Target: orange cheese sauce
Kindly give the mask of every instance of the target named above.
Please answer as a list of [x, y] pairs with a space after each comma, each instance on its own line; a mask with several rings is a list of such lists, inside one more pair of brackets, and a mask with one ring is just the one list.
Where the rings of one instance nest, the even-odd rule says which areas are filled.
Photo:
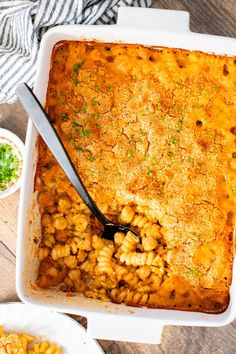
[[139, 45], [133, 45], [70, 41], [57, 43], [53, 50], [47, 95], [46, 108], [80, 176], [100, 208], [110, 220], [132, 225], [141, 234], [139, 241], [124, 235], [117, 235], [114, 243], [100, 239], [102, 228], [87, 209], [67, 179], [45, 144], [40, 139], [36, 185], [42, 217], [42, 239], [39, 251], [40, 266], [37, 284], [42, 287], [59, 286], [66, 292], [82, 292], [87, 296], [105, 301], [124, 302], [129, 305], [211, 312], [222, 312], [228, 307], [234, 248], [236, 189], [236, 57], [228, 57], [176, 49], [147, 47]]

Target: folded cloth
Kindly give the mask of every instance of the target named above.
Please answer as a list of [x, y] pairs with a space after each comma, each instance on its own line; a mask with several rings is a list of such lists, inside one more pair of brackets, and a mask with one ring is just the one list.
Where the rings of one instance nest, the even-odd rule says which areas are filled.
[[22, 0], [20, 1], [14, 1], [0, 2], [0, 103], [11, 103], [16, 100], [15, 89], [17, 85], [23, 81], [28, 83], [32, 87], [34, 83], [36, 68], [37, 57], [40, 41], [45, 32], [51, 27], [63, 24], [114, 24], [116, 19], [119, 6], [138, 6], [147, 7], [151, 5], [152, 0]]

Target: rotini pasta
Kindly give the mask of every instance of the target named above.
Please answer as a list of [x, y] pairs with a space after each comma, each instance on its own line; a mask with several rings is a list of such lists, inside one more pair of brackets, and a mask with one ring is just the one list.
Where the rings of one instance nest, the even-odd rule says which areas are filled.
[[123, 302], [123, 301], [128, 305], [132, 304], [133, 305], [140, 305], [144, 306], [148, 304], [149, 294], [137, 292], [126, 288], [122, 288], [120, 289], [115, 289], [111, 291], [111, 297], [114, 302], [119, 303]]
[[156, 254], [155, 252], [146, 252], [142, 253], [134, 252], [130, 252], [128, 253], [122, 253], [120, 256], [120, 261], [125, 263], [128, 265], [138, 266], [147, 265], [154, 265], [159, 266], [162, 261], [161, 257]]
[[103, 273], [112, 274], [114, 273], [112, 261], [112, 256], [114, 252], [114, 246], [112, 245], [109, 245], [105, 246], [99, 251], [98, 258], [97, 272], [99, 273]]
[[52, 250], [52, 259], [55, 260], [60, 259], [58, 258], [66, 257], [70, 255], [70, 245], [63, 245], [57, 244]]
[[121, 246], [121, 251], [127, 253], [135, 250], [139, 241], [139, 237], [135, 235], [131, 232], [129, 231], [124, 238], [124, 239]]

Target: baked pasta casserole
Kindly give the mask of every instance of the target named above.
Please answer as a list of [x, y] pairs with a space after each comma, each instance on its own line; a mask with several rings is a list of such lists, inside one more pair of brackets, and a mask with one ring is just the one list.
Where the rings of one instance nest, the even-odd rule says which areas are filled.
[[37, 338], [33, 336], [28, 334], [4, 333], [2, 326], [0, 326], [0, 354], [18, 354], [16, 353], [24, 354], [62, 354], [61, 349], [56, 345], [50, 343], [46, 341], [42, 342], [37, 340]]
[[107, 218], [114, 222], [130, 225], [140, 234], [139, 238], [129, 231], [126, 235], [120, 232], [115, 234], [114, 242], [101, 238], [102, 227], [82, 201], [43, 141], [39, 138], [39, 154], [35, 184], [41, 213], [42, 235], [38, 252], [40, 264], [36, 283], [41, 288], [58, 287], [69, 296], [82, 292], [86, 297], [130, 305], [219, 313], [224, 311], [228, 305], [233, 263], [236, 192], [236, 58], [176, 49], [148, 47], [140, 45], [113, 44], [93, 42], [63, 41], [56, 44], [53, 50], [46, 102], [46, 109], [88, 191]]

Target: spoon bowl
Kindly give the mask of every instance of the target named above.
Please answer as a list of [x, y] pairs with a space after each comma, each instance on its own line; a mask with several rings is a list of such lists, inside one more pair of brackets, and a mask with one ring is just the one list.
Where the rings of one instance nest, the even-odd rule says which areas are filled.
[[44, 109], [32, 91], [27, 84], [23, 83], [17, 87], [16, 92], [18, 97], [27, 113], [43, 139], [51, 151], [55, 158], [82, 199], [92, 213], [100, 222], [105, 227], [101, 237], [111, 240], [114, 240], [114, 234], [119, 231], [126, 234], [129, 231], [138, 236], [138, 233], [134, 230], [125, 225], [116, 224], [108, 220], [99, 209], [91, 197], [79, 176], [64, 146], [51, 121]]

